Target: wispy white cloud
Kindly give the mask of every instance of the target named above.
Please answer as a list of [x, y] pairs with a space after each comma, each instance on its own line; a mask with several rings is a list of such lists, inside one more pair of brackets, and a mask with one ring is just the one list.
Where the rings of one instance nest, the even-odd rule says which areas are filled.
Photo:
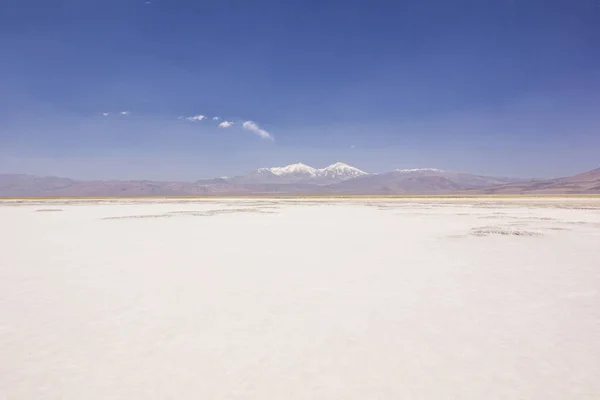
[[243, 123], [243, 128], [250, 131], [264, 139], [267, 139], [274, 140], [273, 136], [268, 132], [265, 130], [260, 128], [255, 122], [251, 121], [247, 121]]
[[220, 123], [217, 125], [221, 128], [226, 128], [230, 127], [235, 123], [228, 121], [224, 121]]
[[107, 112], [102, 113], [103, 116], [109, 116], [109, 113]]
[[217, 116], [216, 116], [211, 119], [215, 120], [219, 120], [221, 118]]
[[130, 111], [124, 111], [120, 112], [121, 115], [126, 116], [130, 115]]
[[350, 148], [354, 149], [356, 146], [355, 145], [351, 145]]
[[186, 118], [187, 120], [192, 121], [201, 121], [205, 119], [207, 117], [203, 115], [197, 115], [195, 116], [191, 116]]

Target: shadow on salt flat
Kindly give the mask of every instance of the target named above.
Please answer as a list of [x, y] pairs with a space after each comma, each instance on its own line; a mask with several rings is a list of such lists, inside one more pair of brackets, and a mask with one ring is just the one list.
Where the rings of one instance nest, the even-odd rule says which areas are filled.
[[505, 236], [527, 236], [531, 237], [538, 236], [543, 236], [543, 234], [539, 232], [514, 229], [511, 229], [503, 227], [498, 227], [491, 226], [487, 227], [474, 228], [472, 229], [470, 235], [479, 237], [486, 236], [492, 236], [496, 235]]
[[148, 219], [169, 218], [181, 216], [207, 217], [226, 214], [243, 213], [268, 214], [278, 214], [274, 211], [269, 211], [262, 209], [244, 208], [242, 209], [224, 209], [205, 211], [172, 211], [164, 214], [146, 215], [136, 215], [122, 216], [104, 217], [101, 219], [106, 220], [140, 219]]

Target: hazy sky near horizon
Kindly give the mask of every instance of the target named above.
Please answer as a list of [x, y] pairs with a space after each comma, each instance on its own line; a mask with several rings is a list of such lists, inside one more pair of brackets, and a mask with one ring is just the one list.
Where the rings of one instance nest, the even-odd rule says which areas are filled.
[[404, 168], [432, 167], [494, 175], [522, 177], [547, 177], [573, 174], [600, 166], [600, 2], [593, 0], [414, 0], [408, 1], [360, 0], [210, 0], [3, 0], [0, 6], [0, 173], [15, 172], [89, 179], [193, 179], [244, 173], [255, 168], [303, 162], [319, 168], [340, 160], [370, 172]]

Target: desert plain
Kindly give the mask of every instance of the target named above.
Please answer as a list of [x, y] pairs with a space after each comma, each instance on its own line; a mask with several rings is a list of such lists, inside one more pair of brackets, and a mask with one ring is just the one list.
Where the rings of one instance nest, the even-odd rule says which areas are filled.
[[296, 198], [13, 199], [0, 202], [0, 399], [558, 399], [599, 399], [600, 395], [600, 197], [526, 197], [416, 198]]

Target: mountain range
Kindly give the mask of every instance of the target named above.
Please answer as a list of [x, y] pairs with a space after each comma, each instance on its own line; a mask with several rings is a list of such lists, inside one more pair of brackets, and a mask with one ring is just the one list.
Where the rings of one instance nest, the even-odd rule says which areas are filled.
[[298, 183], [317, 184], [321, 185], [326, 184], [333, 184], [344, 181], [363, 176], [368, 176], [369, 174], [359, 169], [340, 162], [337, 162], [329, 166], [321, 169], [317, 169], [301, 163], [293, 164], [283, 167], [261, 168], [246, 175], [232, 178], [230, 182], [239, 183], [280, 183], [287, 184]]
[[269, 195], [362, 195], [495, 194], [589, 194], [600, 193], [600, 168], [569, 177], [544, 180], [529, 180], [487, 176], [429, 168], [415, 169], [402, 169], [381, 173], [369, 173], [341, 162], [337, 162], [327, 167], [317, 169], [301, 163], [281, 167], [261, 168], [241, 176], [200, 180], [192, 182], [135, 180], [127, 181], [114, 180], [88, 181], [54, 177], [44, 177], [20, 174], [0, 174], [0, 197], [59, 197], [63, 196], [88, 197], [133, 196], [168, 196]]

